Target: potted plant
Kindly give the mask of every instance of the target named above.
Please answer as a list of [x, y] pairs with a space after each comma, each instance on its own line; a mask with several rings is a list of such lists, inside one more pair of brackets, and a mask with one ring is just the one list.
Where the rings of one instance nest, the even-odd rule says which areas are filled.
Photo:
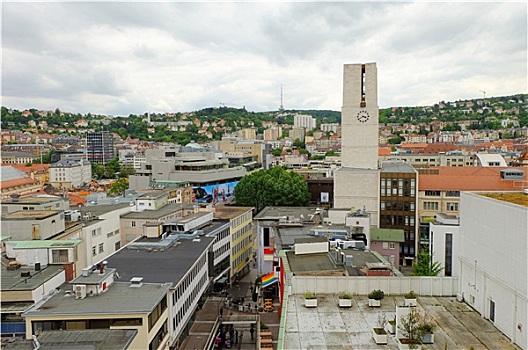
[[352, 307], [352, 294], [346, 291], [343, 291], [338, 294], [339, 302], [339, 307], [344, 307], [342, 308], [348, 307]]
[[304, 294], [305, 303], [305, 307], [317, 307], [317, 299], [314, 293], [308, 292]]
[[396, 321], [395, 319], [391, 319], [390, 321], [389, 319], [385, 326], [386, 331], [391, 334], [395, 334], [396, 330]]
[[368, 305], [371, 307], [380, 307], [381, 305], [381, 301], [384, 297], [384, 292], [381, 290], [372, 290], [368, 295]]
[[414, 291], [412, 290], [405, 294], [404, 295], [404, 305], [407, 306], [417, 306], [417, 297]]
[[424, 316], [424, 317], [423, 321], [419, 324], [418, 328], [419, 328], [420, 339], [422, 344], [430, 344], [434, 343], [434, 324], [428, 320], [428, 318]]
[[385, 329], [385, 326], [387, 322], [384, 313], [379, 313], [378, 318], [377, 327], [373, 327], [373, 336], [374, 340], [378, 345], [383, 344], [387, 344], [388, 340], [388, 335]]
[[421, 349], [420, 332], [420, 323], [422, 320], [420, 313], [414, 308], [410, 308], [409, 313], [405, 316], [401, 316], [399, 324], [399, 328], [403, 337], [398, 339], [398, 347], [400, 350], [415, 349]]

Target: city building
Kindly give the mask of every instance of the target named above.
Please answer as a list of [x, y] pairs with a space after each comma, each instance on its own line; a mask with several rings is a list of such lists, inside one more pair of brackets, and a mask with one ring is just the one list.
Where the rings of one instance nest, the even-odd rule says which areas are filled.
[[310, 115], [305, 115], [298, 114], [294, 115], [294, 128], [302, 128], [306, 130], [312, 130], [316, 128], [316, 118]]
[[371, 228], [370, 233], [370, 249], [377, 252], [383, 256], [385, 260], [391, 263], [393, 267], [399, 270], [400, 268], [400, 245], [405, 242], [404, 234], [404, 230], [400, 229]]
[[0, 184], [1, 196], [2, 200], [9, 198], [13, 195], [16, 196], [22, 196], [37, 193], [42, 187], [38, 180], [31, 178], [23, 172], [11, 166], [2, 166], [0, 173]]
[[225, 275], [226, 260], [229, 261], [230, 224], [226, 221], [212, 222], [208, 221], [205, 226], [201, 225], [199, 230], [192, 222], [189, 231], [183, 231], [185, 224], [190, 222], [170, 223], [153, 223], [147, 227], [146, 235], [136, 240], [106, 259], [109, 268], [116, 269], [121, 280], [141, 279], [143, 284], [154, 283], [158, 285], [167, 286], [168, 302], [167, 322], [165, 330], [168, 335], [167, 346], [177, 347], [187, 335], [192, 323], [193, 316], [198, 307], [203, 304], [205, 292], [212, 288], [214, 282], [219, 280]]
[[528, 274], [526, 273], [528, 244], [528, 195], [522, 192], [510, 193], [484, 193], [462, 192], [461, 197], [459, 256], [460, 270], [459, 297], [510, 338], [511, 342], [523, 349], [528, 349]]
[[137, 212], [135, 211], [120, 215], [120, 219], [121, 247], [133, 241], [139, 237], [145, 235], [145, 224], [152, 223], [163, 223], [173, 221], [195, 212], [195, 207], [191, 204], [168, 204], [156, 210], [146, 210]]
[[8, 266], [1, 265], [1, 272], [2, 280], [0, 293], [1, 307], [2, 311], [1, 316], [1, 337], [24, 336], [26, 333], [26, 325], [22, 314], [35, 304], [42, 302], [50, 296], [57, 292], [57, 288], [65, 282], [65, 273], [63, 267], [50, 265], [47, 266], [35, 265], [31, 267], [27, 266], [22, 266], [14, 260]]
[[51, 330], [125, 329], [137, 330], [137, 334], [130, 345], [130, 349], [157, 349], [169, 340], [168, 331], [169, 324], [168, 313], [170, 283], [146, 283], [141, 277], [131, 278], [126, 282], [117, 282], [116, 269], [105, 268], [103, 264], [100, 268], [87, 268], [81, 276], [61, 286], [58, 292], [54, 294], [42, 303], [37, 304], [22, 314], [26, 324], [26, 339], [32, 339], [32, 336]]
[[0, 153], [0, 163], [5, 164], [30, 164], [35, 160], [37, 160], [37, 157], [33, 154], [27, 152], [5, 151]]
[[53, 210], [64, 211], [69, 209], [69, 202], [68, 198], [54, 196], [30, 195], [32, 196], [16, 197], [2, 200], [1, 206], [2, 210], [2, 214], [12, 213], [17, 211], [26, 210]]
[[86, 150], [87, 158], [90, 163], [100, 163], [104, 164], [114, 159], [115, 157], [115, 153], [113, 135], [108, 131], [100, 131], [98, 132], [90, 132], [86, 133]]
[[42, 240], [51, 239], [65, 232], [64, 212], [56, 210], [23, 210], [4, 214], [1, 219], [1, 229], [2, 233], [12, 237], [13, 240], [21, 241], [24, 240]]
[[240, 207], [216, 206], [214, 213], [214, 218], [218, 220], [227, 220], [230, 224], [230, 234], [231, 240], [230, 245], [231, 249], [230, 256], [230, 280], [233, 282], [240, 279], [248, 273], [250, 268], [249, 264], [253, 254], [253, 241], [252, 207]]
[[458, 261], [460, 236], [459, 227], [459, 218], [453, 215], [449, 215], [442, 213], [436, 213], [434, 221], [429, 222], [429, 229], [424, 236], [420, 236], [420, 244], [422, 248], [428, 249], [433, 261], [439, 263], [442, 268], [438, 275], [441, 276], [459, 276], [459, 259]]
[[418, 250], [418, 231], [417, 190], [418, 174], [414, 168], [407, 164], [400, 162], [387, 162], [382, 164], [380, 172], [379, 219], [379, 228], [394, 229], [402, 229], [404, 232], [404, 242], [399, 244], [399, 254], [400, 260], [398, 265], [404, 265], [411, 266], [414, 258]]
[[91, 163], [81, 158], [74, 158], [70, 159], [62, 159], [55, 163], [51, 164], [49, 169], [50, 175], [49, 183], [56, 188], [78, 188], [90, 183], [92, 179]]

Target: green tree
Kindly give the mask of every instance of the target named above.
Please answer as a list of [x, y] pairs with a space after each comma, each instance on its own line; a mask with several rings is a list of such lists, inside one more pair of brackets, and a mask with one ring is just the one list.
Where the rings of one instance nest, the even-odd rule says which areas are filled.
[[120, 178], [110, 185], [108, 195], [111, 196], [122, 196], [125, 192], [125, 190], [129, 188], [129, 184], [126, 178]]
[[272, 155], [277, 157], [281, 155], [282, 151], [282, 149], [280, 148], [276, 148], [272, 150]]
[[91, 162], [92, 173], [92, 177], [96, 179], [100, 179], [103, 178], [105, 172], [105, 168], [101, 165], [103, 164], [93, 162], [92, 164]]
[[258, 213], [267, 206], [304, 206], [309, 204], [310, 196], [307, 184], [301, 176], [296, 173], [287, 171], [284, 167], [275, 167], [268, 170], [259, 170], [243, 177], [234, 189], [234, 193], [237, 205], [254, 207]]
[[437, 276], [443, 269], [438, 261], [433, 263], [432, 256], [427, 249], [420, 249], [419, 253], [417, 257], [416, 261], [414, 261], [412, 266], [413, 272], [411, 273], [415, 276]]

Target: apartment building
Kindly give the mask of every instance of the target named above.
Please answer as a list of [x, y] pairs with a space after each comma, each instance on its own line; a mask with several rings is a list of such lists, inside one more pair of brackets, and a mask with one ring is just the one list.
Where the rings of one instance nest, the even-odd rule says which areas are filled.
[[32, 339], [32, 335], [51, 330], [125, 329], [137, 330], [137, 334], [130, 344], [130, 349], [158, 349], [163, 348], [169, 338], [168, 333], [168, 306], [169, 302], [168, 293], [171, 284], [165, 283], [151, 283], [145, 282], [139, 277], [117, 282], [116, 270], [102, 266], [98, 268], [86, 268], [81, 276], [61, 286], [60, 290], [42, 303], [37, 304], [22, 314], [26, 324], [26, 339]]
[[298, 115], [294, 115], [294, 128], [303, 128], [307, 130], [312, 130], [316, 128], [316, 120], [313, 116], [297, 114]]
[[90, 163], [100, 163], [104, 164], [109, 161], [113, 160], [115, 157], [115, 153], [113, 135], [108, 131], [101, 131], [97, 132], [88, 132], [86, 135], [86, 140], [87, 158]]
[[231, 250], [230, 257], [230, 280], [233, 282], [240, 279], [248, 273], [250, 261], [253, 255], [253, 242], [252, 207], [236, 207], [216, 206], [214, 213], [214, 218], [218, 220], [225, 220], [229, 221], [231, 242], [230, 243]]
[[191, 326], [194, 313], [203, 300], [204, 294], [211, 287], [212, 283], [222, 277], [222, 268], [226, 266], [225, 261], [230, 259], [224, 254], [229, 254], [230, 225], [227, 221], [211, 222], [197, 230], [191, 229], [191, 232], [176, 230], [179, 224], [151, 224], [146, 236], [138, 239], [106, 259], [109, 267], [117, 269], [121, 280], [129, 280], [133, 278], [142, 278], [142, 283], [160, 283], [169, 287], [168, 293], [167, 344], [176, 348], [186, 336]]
[[83, 158], [67, 158], [66, 159], [62, 159], [55, 163], [51, 164], [49, 169], [50, 175], [50, 184], [57, 188], [78, 188], [91, 182], [92, 178], [91, 168], [91, 164]]

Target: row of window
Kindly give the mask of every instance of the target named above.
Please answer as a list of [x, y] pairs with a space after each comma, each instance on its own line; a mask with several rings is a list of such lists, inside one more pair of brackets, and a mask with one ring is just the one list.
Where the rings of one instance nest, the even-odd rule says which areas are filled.
[[233, 241], [236, 241], [241, 237], [247, 234], [247, 232], [251, 231], [252, 229], [252, 225], [250, 221], [249, 223], [240, 229], [234, 232], [233, 237]]
[[238, 227], [239, 226], [245, 222], [252, 219], [252, 213], [253, 212], [249, 211], [231, 221], [231, 227], [234, 228]]
[[[175, 331], [180, 323], [185, 317], [189, 311], [192, 311], [192, 306], [196, 303], [198, 298], [202, 295], [202, 289], [207, 285], [208, 281], [205, 266], [202, 266], [203, 270], [201, 272], [202, 275], [195, 285], [193, 289], [189, 294], [173, 318], [173, 328]], [[181, 297], [186, 289], [185, 289], [181, 283], [180, 285], [172, 296], [173, 307], [177, 301]]]
[[[100, 243], [97, 247], [97, 245], [92, 247], [92, 256], [96, 257], [95, 256], [104, 252], [104, 243]], [[98, 251], [97, 253], [97, 249], [98, 247]]]
[[415, 224], [415, 218], [414, 216], [402, 215], [380, 215], [380, 227], [406, 226], [414, 226]]
[[405, 211], [409, 211], [414, 212], [415, 210], [415, 203], [413, 202], [405, 201], [403, 202], [399, 201], [395, 201], [381, 200], [380, 203], [380, 210]]
[[[428, 202], [423, 202], [423, 208], [424, 210], [433, 211], [439, 211], [439, 202], [434, 202], [426, 201]], [[455, 211], [455, 212], [459, 210], [459, 203], [455, 202], [447, 202], [446, 205], [446, 211]]]
[[416, 179], [399, 179], [383, 178], [379, 181], [381, 181], [381, 196], [404, 196], [408, 197], [409, 196], [414, 197], [416, 188]]
[[[437, 190], [426, 190], [425, 192], [425, 196], [433, 196], [437, 197], [441, 196], [441, 191]], [[445, 191], [445, 196], [448, 197], [460, 197], [460, 191]]]

